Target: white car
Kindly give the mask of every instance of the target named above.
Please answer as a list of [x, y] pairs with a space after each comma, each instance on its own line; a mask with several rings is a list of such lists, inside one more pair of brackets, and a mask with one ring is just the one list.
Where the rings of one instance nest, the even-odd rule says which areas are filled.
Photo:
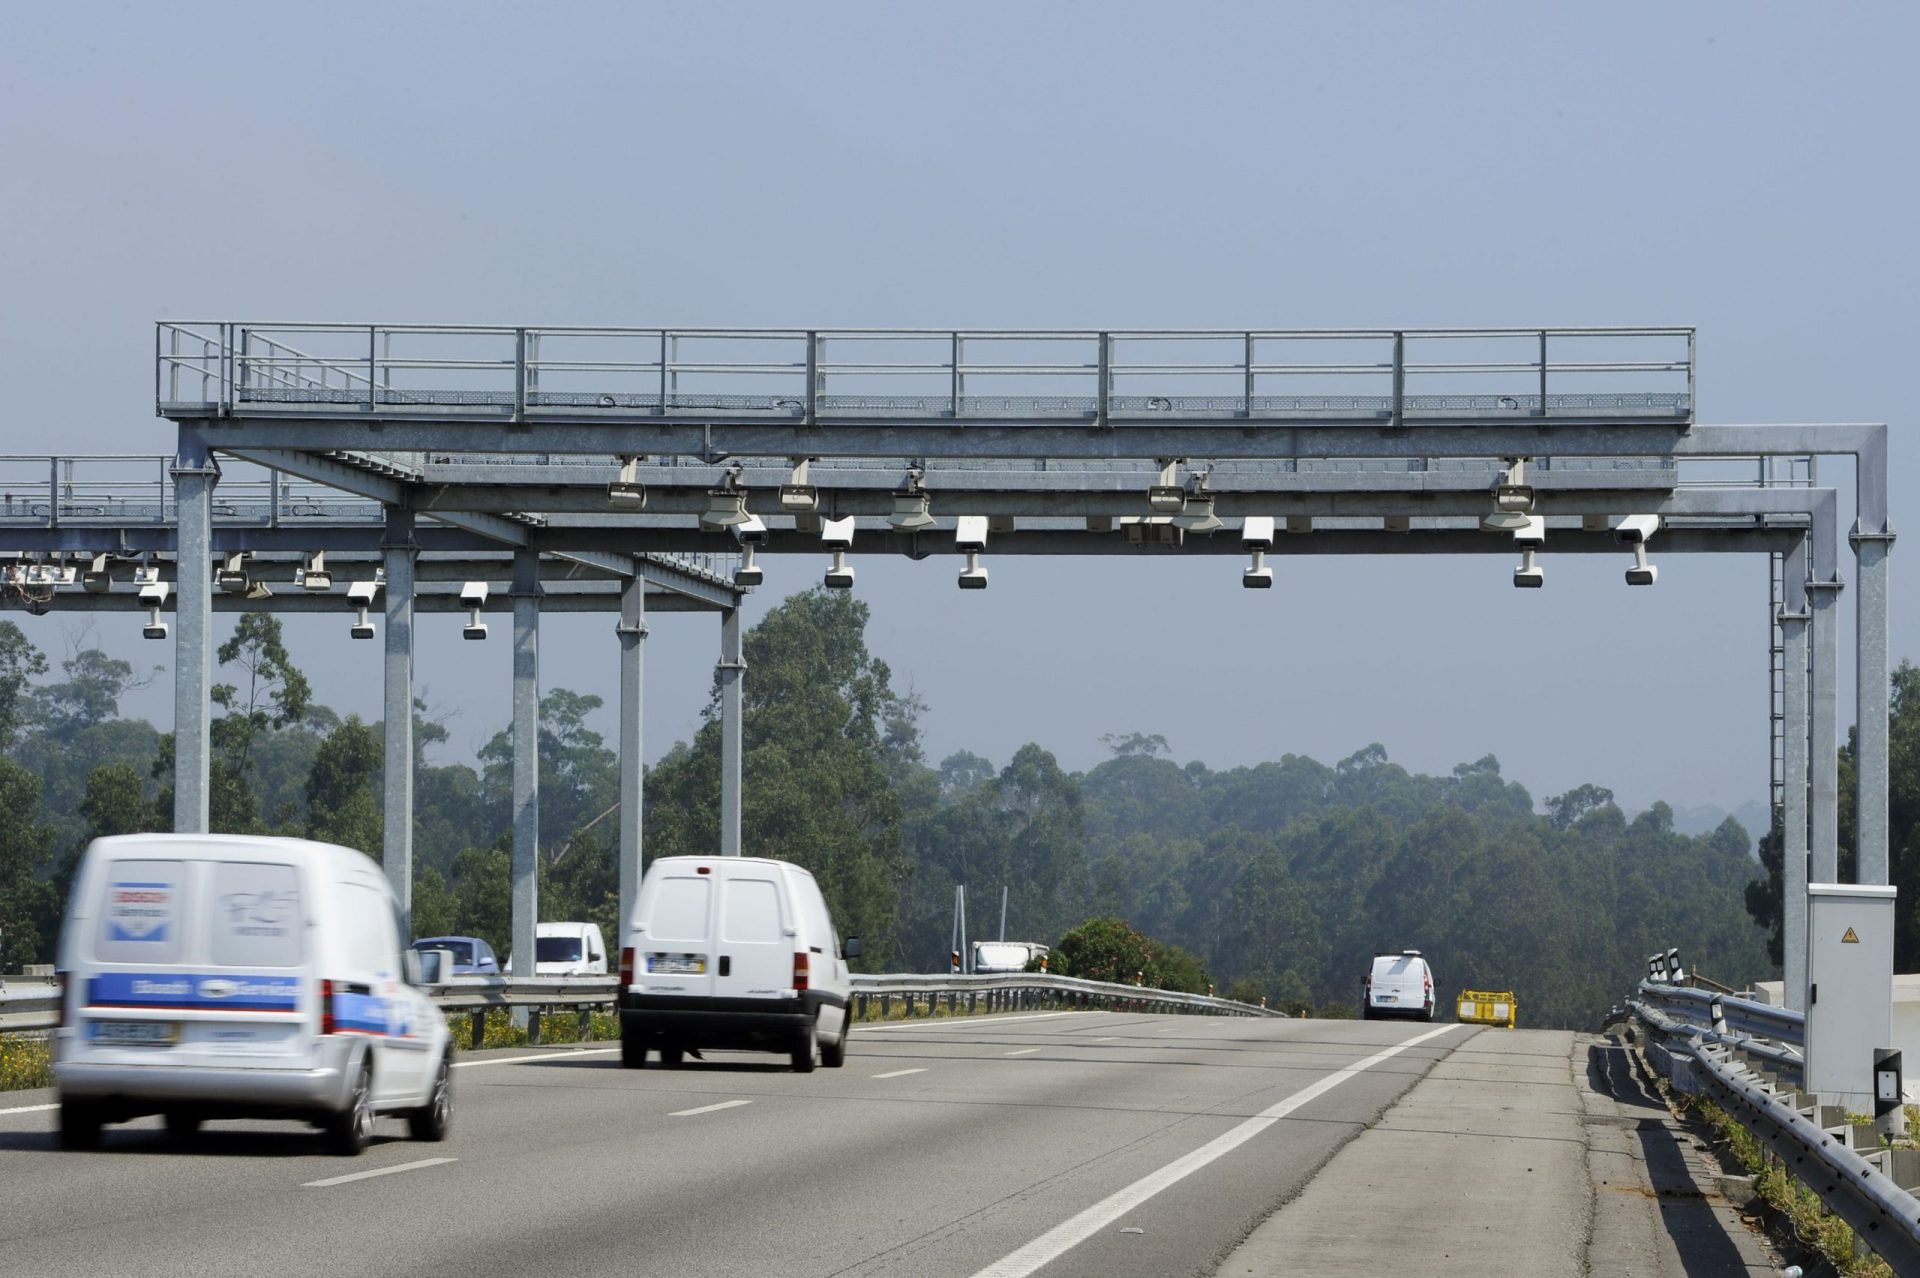
[[680, 1066], [686, 1053], [704, 1048], [750, 1049], [787, 1054], [796, 1072], [843, 1065], [849, 1040], [851, 979], [846, 959], [859, 956], [859, 939], [850, 937], [842, 948], [816, 880], [803, 867], [774, 859], [712, 856], [662, 858], [647, 866], [621, 957], [618, 999], [623, 1067], [642, 1068], [653, 1050], [667, 1067]]
[[336, 1152], [354, 1154], [365, 1148], [380, 1114], [404, 1115], [416, 1139], [442, 1141], [451, 1125], [451, 1039], [443, 1016], [413, 982], [419, 956], [402, 948], [394, 899], [382, 869], [360, 851], [305, 840], [218, 835], [139, 834], [99, 839], [89, 845], [77, 874], [62, 934], [59, 968], [64, 980], [62, 1021], [53, 1038], [62, 1145], [76, 1150], [98, 1146], [103, 1124], [159, 1113], [175, 1138], [190, 1136], [204, 1120], [235, 1117], [300, 1118], [323, 1128]]
[[1433, 1020], [1435, 1008], [1434, 982], [1430, 967], [1418, 950], [1405, 950], [1398, 954], [1377, 956], [1373, 959], [1363, 987], [1363, 1019], [1386, 1017], [1410, 1017], [1429, 1022]]

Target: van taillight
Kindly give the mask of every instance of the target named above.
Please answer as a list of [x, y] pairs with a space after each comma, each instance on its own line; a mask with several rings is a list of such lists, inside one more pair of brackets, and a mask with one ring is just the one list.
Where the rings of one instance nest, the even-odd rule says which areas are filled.
[[805, 952], [795, 952], [793, 967], [793, 988], [797, 991], [806, 991], [809, 987], [809, 978], [810, 972], [809, 955]]
[[621, 949], [619, 980], [622, 987], [630, 986], [634, 981], [636, 953], [634, 947], [628, 946]]
[[336, 1026], [333, 1005], [333, 982], [328, 979], [321, 979], [318, 984], [318, 992], [321, 1014], [321, 1034], [330, 1035], [336, 1033]]

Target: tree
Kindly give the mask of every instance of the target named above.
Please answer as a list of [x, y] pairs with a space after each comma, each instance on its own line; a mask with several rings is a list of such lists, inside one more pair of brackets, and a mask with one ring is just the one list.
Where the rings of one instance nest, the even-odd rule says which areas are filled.
[[[906, 863], [902, 855], [903, 810], [892, 783], [912, 704], [893, 693], [889, 668], [866, 648], [867, 605], [841, 592], [817, 589], [787, 598], [744, 636], [743, 739], [742, 851], [798, 862], [815, 873], [842, 933], [861, 935], [871, 963], [886, 962], [895, 942]], [[719, 682], [717, 678], [702, 727], [686, 749], [670, 752], [653, 771], [647, 785], [649, 844], [655, 855], [714, 852], [719, 834]]]
[[379, 786], [384, 745], [379, 736], [356, 716], [351, 715], [319, 744], [306, 785], [307, 837], [355, 848], [383, 860], [384, 824]]
[[39, 819], [41, 790], [33, 774], [13, 760], [0, 755], [0, 810], [9, 815], [0, 825], [0, 971], [18, 971], [23, 964], [51, 961], [53, 945], [57, 935], [60, 900], [46, 878], [55, 846], [51, 830]]
[[283, 640], [281, 621], [271, 613], [244, 613], [233, 635], [216, 651], [220, 666], [237, 665], [244, 676], [244, 686], [224, 683], [214, 685], [209, 692], [210, 700], [227, 712], [213, 724], [213, 745], [226, 754], [231, 767], [243, 778], [248, 774], [250, 756], [256, 737], [269, 728], [284, 728], [304, 718], [310, 701], [310, 684], [293, 663]]
[[1590, 784], [1584, 784], [1561, 795], [1548, 798], [1546, 802], [1553, 826], [1557, 830], [1567, 830], [1592, 811], [1613, 803], [1614, 797], [1612, 790]]
[[1144, 734], [1136, 732], [1124, 734], [1110, 733], [1102, 736], [1100, 740], [1116, 758], [1139, 757], [1151, 757], [1169, 754], [1169, 747], [1166, 738], [1160, 734]]
[[46, 672], [45, 658], [13, 621], [0, 621], [0, 751], [10, 750], [15, 743], [21, 724], [22, 712], [30, 692], [30, 678]]
[[117, 717], [119, 700], [129, 689], [144, 685], [146, 679], [136, 679], [131, 663], [113, 658], [96, 648], [86, 647], [75, 651], [61, 663], [65, 681], [40, 688], [35, 699], [43, 731], [65, 736]]
[[505, 847], [497, 845], [489, 848], [472, 847], [464, 850], [456, 857], [453, 868], [454, 934], [478, 936], [486, 940], [503, 958], [509, 953], [511, 936], [511, 857]]

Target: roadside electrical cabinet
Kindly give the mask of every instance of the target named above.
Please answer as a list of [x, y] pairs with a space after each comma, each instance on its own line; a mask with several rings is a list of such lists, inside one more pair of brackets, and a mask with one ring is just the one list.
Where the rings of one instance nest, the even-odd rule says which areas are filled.
[[1856, 1112], [1872, 1112], [1876, 1092], [1875, 1053], [1891, 1042], [1894, 907], [1895, 887], [1849, 884], [1808, 884], [1809, 983], [1806, 1016], [1806, 1089]]

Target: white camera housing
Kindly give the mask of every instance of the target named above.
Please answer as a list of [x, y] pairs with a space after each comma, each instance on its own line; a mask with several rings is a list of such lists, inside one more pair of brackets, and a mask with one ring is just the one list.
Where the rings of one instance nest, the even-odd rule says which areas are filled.
[[486, 605], [489, 595], [489, 584], [485, 581], [468, 581], [463, 586], [460, 593], [461, 605], [470, 609], [479, 609]]
[[733, 575], [734, 586], [744, 589], [759, 586], [764, 580], [764, 570], [756, 563], [755, 546], [754, 541], [744, 541], [742, 551], [742, 558]]
[[989, 533], [989, 523], [987, 517], [979, 515], [963, 515], [958, 518], [955, 539], [956, 549], [964, 553], [978, 554], [986, 549]]
[[822, 519], [821, 524], [821, 535], [823, 543], [829, 547], [843, 550], [851, 546], [855, 530], [855, 522], [853, 516], [845, 516], [840, 518]]
[[988, 571], [979, 564], [979, 550], [968, 550], [965, 567], [958, 576], [958, 584], [960, 589], [985, 589], [988, 584]]
[[1275, 519], [1271, 516], [1249, 516], [1244, 520], [1241, 537], [1242, 545], [1249, 549], [1271, 549], [1275, 539]]
[[1513, 584], [1516, 588], [1541, 588], [1544, 583], [1544, 570], [1536, 565], [1534, 549], [1530, 545], [1522, 550], [1522, 564], [1514, 569]]
[[150, 608], [157, 608], [164, 606], [171, 593], [171, 583], [160, 580], [153, 580], [142, 585], [138, 593], [139, 601]]
[[1625, 545], [1640, 545], [1652, 538], [1663, 527], [1660, 515], [1628, 515], [1614, 530], [1616, 540]]
[[350, 584], [348, 591], [348, 600], [356, 606], [363, 609], [371, 607], [376, 600], [381, 583], [374, 580], [360, 580]]
[[[846, 562], [846, 551], [844, 547], [836, 547], [833, 552], [833, 559], [823, 581], [829, 589], [851, 589], [855, 579], [855, 572]], [[850, 518], [844, 521], [851, 525]]]
[[765, 544], [769, 538], [769, 531], [763, 520], [757, 515], [749, 513], [745, 521], [731, 526], [732, 533], [737, 541], [744, 545], [756, 545]]
[[1515, 543], [1520, 546], [1538, 548], [1545, 545], [1547, 526], [1544, 517], [1530, 514], [1524, 516], [1524, 523], [1514, 529], [1513, 536]]

